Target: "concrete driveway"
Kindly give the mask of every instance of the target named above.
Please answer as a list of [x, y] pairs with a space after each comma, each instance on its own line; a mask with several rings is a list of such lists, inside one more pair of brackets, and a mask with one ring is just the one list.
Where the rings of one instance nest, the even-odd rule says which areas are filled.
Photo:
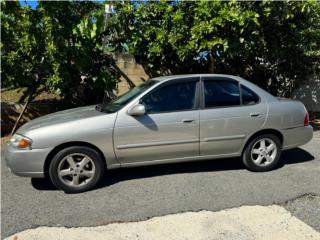
[[319, 203], [312, 201], [308, 203], [308, 198], [300, 198], [296, 201], [290, 201], [306, 194], [320, 195], [320, 133], [316, 131], [313, 140], [303, 147], [284, 152], [280, 167], [275, 171], [263, 173], [255, 173], [246, 171], [238, 158], [200, 162], [127, 169], [110, 171], [99, 188], [92, 191], [80, 194], [69, 195], [57, 190], [47, 181], [16, 177], [7, 171], [2, 158], [1, 172], [2, 198], [1, 220], [3, 238], [22, 230], [39, 226], [64, 226], [69, 227], [102, 225], [113, 222], [124, 222], [146, 220], [152, 217], [182, 212], [206, 210], [214, 211], [247, 205], [266, 205], [279, 204], [283, 205], [295, 215], [314, 228], [319, 231], [320, 227], [319, 217], [320, 213]]

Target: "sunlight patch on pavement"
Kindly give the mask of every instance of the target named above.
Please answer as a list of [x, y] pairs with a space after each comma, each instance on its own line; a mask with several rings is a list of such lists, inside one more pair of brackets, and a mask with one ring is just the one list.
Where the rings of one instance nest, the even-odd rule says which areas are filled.
[[93, 227], [66, 228], [62, 227], [42, 227], [26, 230], [6, 239], [29, 240], [47, 240], [51, 239], [86, 240], [90, 239], [97, 240], [122, 240], [126, 239], [135, 240], [169, 239], [167, 240], [204, 239], [213, 240], [217, 239], [236, 240], [282, 240], [284, 239], [297, 240], [305, 239], [320, 240], [320, 233], [316, 231], [306, 224], [290, 214], [290, 212], [279, 206], [274, 205], [270, 206], [247, 206], [215, 212], [206, 211], [182, 213], [152, 218], [146, 221], [123, 223], [113, 223], [105, 226]]

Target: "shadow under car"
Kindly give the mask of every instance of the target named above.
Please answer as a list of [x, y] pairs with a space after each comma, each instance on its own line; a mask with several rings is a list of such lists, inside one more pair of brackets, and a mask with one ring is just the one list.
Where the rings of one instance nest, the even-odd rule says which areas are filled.
[[[227, 159], [220, 159], [190, 162], [168, 164], [149, 166], [130, 168], [114, 169], [116, 170], [107, 171], [106, 176], [102, 180], [97, 188], [101, 188], [115, 184], [119, 182], [135, 179], [147, 178], [157, 176], [177, 174], [185, 173], [202, 172], [237, 170], [245, 169], [240, 158], [229, 158]], [[283, 151], [277, 169], [281, 168], [286, 165], [295, 164], [314, 160], [314, 157], [308, 152], [300, 148], [295, 148], [287, 151]], [[31, 183], [34, 188], [40, 190], [57, 190], [49, 178], [41, 179], [32, 178]]]

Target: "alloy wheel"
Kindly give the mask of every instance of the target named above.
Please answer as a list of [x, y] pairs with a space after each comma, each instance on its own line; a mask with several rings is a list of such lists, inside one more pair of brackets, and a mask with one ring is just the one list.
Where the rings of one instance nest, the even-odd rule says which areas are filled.
[[276, 144], [272, 139], [268, 138], [262, 138], [257, 141], [253, 146], [251, 150], [251, 157], [254, 163], [258, 166], [266, 166], [271, 164], [276, 158], [278, 149]]
[[65, 184], [74, 187], [78, 187], [83, 186], [89, 183], [93, 178], [95, 174], [96, 168], [96, 167], [93, 160], [88, 156], [82, 153], [74, 153], [66, 156], [62, 159], [58, 166], [58, 176], [61, 181]]

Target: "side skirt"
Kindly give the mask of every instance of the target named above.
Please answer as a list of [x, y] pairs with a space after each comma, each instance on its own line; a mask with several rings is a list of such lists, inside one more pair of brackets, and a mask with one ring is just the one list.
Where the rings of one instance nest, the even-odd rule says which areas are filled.
[[193, 157], [178, 158], [170, 159], [156, 160], [139, 162], [127, 163], [121, 163], [120, 166], [110, 166], [109, 169], [122, 168], [126, 168], [143, 166], [147, 166], [163, 164], [176, 163], [183, 162], [187, 162], [201, 160], [207, 160], [220, 159], [227, 158], [238, 157], [242, 154], [238, 153], [234, 153], [230, 154], [212, 155]]

